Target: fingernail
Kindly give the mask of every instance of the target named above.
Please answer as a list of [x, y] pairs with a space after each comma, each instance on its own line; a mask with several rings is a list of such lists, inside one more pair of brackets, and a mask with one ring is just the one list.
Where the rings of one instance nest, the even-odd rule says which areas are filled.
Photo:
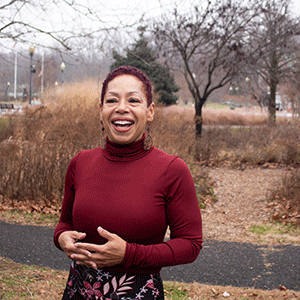
[[103, 228], [99, 226], [98, 227], [98, 231], [102, 232], [103, 230]]

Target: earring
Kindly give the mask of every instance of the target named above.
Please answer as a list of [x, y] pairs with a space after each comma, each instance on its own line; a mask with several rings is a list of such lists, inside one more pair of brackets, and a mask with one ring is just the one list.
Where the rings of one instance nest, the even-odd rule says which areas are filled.
[[105, 129], [101, 120], [102, 129], [100, 130], [102, 130], [100, 136], [99, 142], [99, 146], [103, 149], [105, 148], [106, 140], [105, 133]]
[[144, 140], [144, 148], [145, 150], [149, 150], [153, 145], [153, 141], [152, 137], [150, 133], [150, 125], [148, 125], [147, 132], [146, 136]]

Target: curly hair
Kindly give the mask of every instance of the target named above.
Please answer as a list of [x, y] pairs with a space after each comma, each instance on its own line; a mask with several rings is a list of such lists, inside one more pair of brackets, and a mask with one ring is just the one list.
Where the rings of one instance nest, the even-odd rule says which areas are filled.
[[114, 79], [115, 77], [123, 75], [129, 75], [134, 76], [140, 80], [143, 84], [145, 89], [147, 100], [147, 104], [148, 108], [149, 106], [152, 102], [152, 87], [151, 83], [149, 79], [140, 69], [130, 66], [121, 66], [111, 71], [107, 76], [102, 85], [102, 89], [100, 101], [101, 101], [101, 105], [103, 104], [104, 98], [107, 88], [108, 83]]

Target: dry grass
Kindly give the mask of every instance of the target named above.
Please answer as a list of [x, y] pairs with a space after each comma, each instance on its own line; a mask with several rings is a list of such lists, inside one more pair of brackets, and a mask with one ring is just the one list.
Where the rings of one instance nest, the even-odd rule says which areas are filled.
[[64, 289], [68, 276], [68, 272], [55, 270], [34, 266], [28, 266], [15, 263], [8, 259], [2, 258], [0, 256], [0, 299], [7, 300], [25, 299], [46, 300], [57, 300], [62, 298], [62, 292]]
[[[98, 101], [99, 89], [97, 83], [90, 82], [82, 84], [67, 85], [61, 90], [47, 91], [43, 106], [26, 108], [23, 114], [0, 119], [0, 148], [1, 154], [0, 177], [0, 194], [2, 198], [0, 205], [7, 205], [8, 198], [18, 209], [23, 206], [25, 211], [30, 207], [35, 212], [33, 217], [29, 213], [29, 218], [35, 222], [46, 222], [38, 212], [44, 213], [50, 210], [50, 220], [56, 213], [62, 197], [65, 172], [70, 159], [81, 150], [97, 147], [100, 134]], [[208, 175], [202, 170], [202, 165], [223, 165], [234, 167], [265, 165], [271, 164], [290, 167], [299, 165], [300, 159], [299, 122], [289, 122], [281, 119], [275, 127], [266, 126], [267, 116], [260, 114], [244, 115], [241, 111], [221, 110], [207, 108], [203, 109], [204, 127], [198, 154], [195, 162], [194, 112], [193, 108], [169, 107], [171, 108], [157, 108], [155, 120], [152, 129], [155, 145], [168, 153], [180, 156], [188, 163], [202, 201], [212, 196], [210, 186], [205, 180]], [[0, 299], [61, 299], [61, 294], [67, 278], [67, 272], [17, 264], [5, 259], [0, 259]], [[208, 285], [165, 282], [167, 299], [222, 299], [225, 291], [232, 296], [228, 299], [300, 299], [300, 292], [278, 290], [268, 291], [231, 287], [213, 287]], [[282, 199], [298, 199], [294, 205], [299, 209], [299, 176], [297, 175], [282, 180], [282, 187], [276, 193]], [[28, 213], [21, 213], [21, 219], [26, 218]]]
[[300, 171], [298, 168], [288, 172], [284, 174], [281, 181], [279, 185], [275, 187], [268, 195], [269, 205], [272, 211], [272, 217], [274, 221], [279, 222], [286, 224], [291, 224], [296, 225], [300, 228]]
[[[35, 300], [57, 300], [61, 299], [64, 288], [67, 281], [68, 275], [68, 271], [61, 271], [35, 266], [22, 265], [0, 257], [0, 300], [30, 299]], [[196, 283], [190, 284], [186, 283], [170, 282], [166, 281], [164, 284], [166, 300], [193, 299], [224, 299], [223, 295], [225, 292], [230, 295], [228, 299], [236, 300], [257, 299], [285, 299], [289, 300], [296, 299], [300, 299], [300, 292], [296, 291], [286, 290], [283, 286], [281, 289], [268, 291], [264, 290], [249, 288], [241, 288], [229, 286], [214, 286]]]
[[[29, 200], [33, 201], [48, 200], [56, 202], [60, 202], [63, 191], [63, 185], [66, 169], [71, 158], [81, 150], [98, 146], [98, 139], [100, 132], [97, 93], [92, 93], [90, 89], [85, 90], [86, 95], [81, 94], [82, 91], [73, 86], [68, 88], [68, 92], [73, 91], [68, 98], [65, 93], [59, 94], [59, 98], [39, 107], [26, 107], [23, 114], [14, 116], [8, 121], [6, 130], [1, 130], [1, 137], [6, 139], [3, 139], [0, 145], [2, 163], [0, 169], [1, 178], [0, 193], [5, 197], [20, 200]], [[50, 96], [46, 97], [49, 101]]]
[[[98, 101], [99, 97], [99, 87], [97, 83], [91, 81], [86, 83], [66, 85], [61, 89], [47, 91], [43, 100], [44, 104], [37, 107], [26, 107], [22, 114], [0, 119], [0, 149], [1, 153], [0, 178], [0, 194], [6, 199], [13, 199], [19, 201], [27, 200], [33, 203], [44, 203], [50, 200], [50, 205], [60, 205], [63, 193], [63, 185], [66, 169], [71, 158], [82, 149], [94, 148], [99, 145], [100, 127]], [[152, 129], [155, 146], [171, 154], [180, 156], [187, 162], [195, 179], [206, 175], [199, 171], [200, 166], [223, 165], [234, 167], [262, 165], [272, 163], [284, 165], [298, 165], [300, 161], [299, 122], [279, 121], [277, 125], [272, 127], [266, 125], [267, 116], [256, 112], [244, 114], [242, 110], [214, 109], [208, 107], [203, 109], [204, 126], [201, 140], [198, 146], [199, 153], [195, 153], [194, 118], [194, 109], [190, 107], [173, 107], [166, 108], [158, 107]], [[205, 193], [209, 195], [209, 188]]]

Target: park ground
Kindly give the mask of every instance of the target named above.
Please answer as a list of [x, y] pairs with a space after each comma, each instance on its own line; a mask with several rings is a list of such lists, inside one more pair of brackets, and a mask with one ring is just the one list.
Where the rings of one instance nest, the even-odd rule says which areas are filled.
[[[273, 185], [280, 180], [286, 170], [275, 166], [263, 167], [265, 168], [233, 169], [213, 167], [209, 171], [209, 176], [212, 183], [217, 201], [209, 205], [202, 210], [204, 239], [209, 239], [272, 245], [287, 244], [300, 245], [300, 239], [299, 230], [287, 226], [276, 224], [270, 222], [270, 209], [266, 200], [266, 195]], [[0, 299], [31, 299], [56, 300], [61, 299], [63, 289], [69, 272], [49, 269], [36, 266], [27, 266], [18, 264], [4, 258], [0, 258]], [[262, 290], [229, 286], [215, 286], [196, 283], [190, 284], [174, 282], [165, 282], [166, 299], [231, 299], [235, 300], [258, 299], [300, 299], [300, 291], [287, 290], [284, 286], [280, 286], [275, 290]], [[12, 212], [7, 206], [0, 213], [0, 220], [8, 222], [54, 226], [57, 217], [47, 217], [34, 213], [21, 213], [17, 210]]]

